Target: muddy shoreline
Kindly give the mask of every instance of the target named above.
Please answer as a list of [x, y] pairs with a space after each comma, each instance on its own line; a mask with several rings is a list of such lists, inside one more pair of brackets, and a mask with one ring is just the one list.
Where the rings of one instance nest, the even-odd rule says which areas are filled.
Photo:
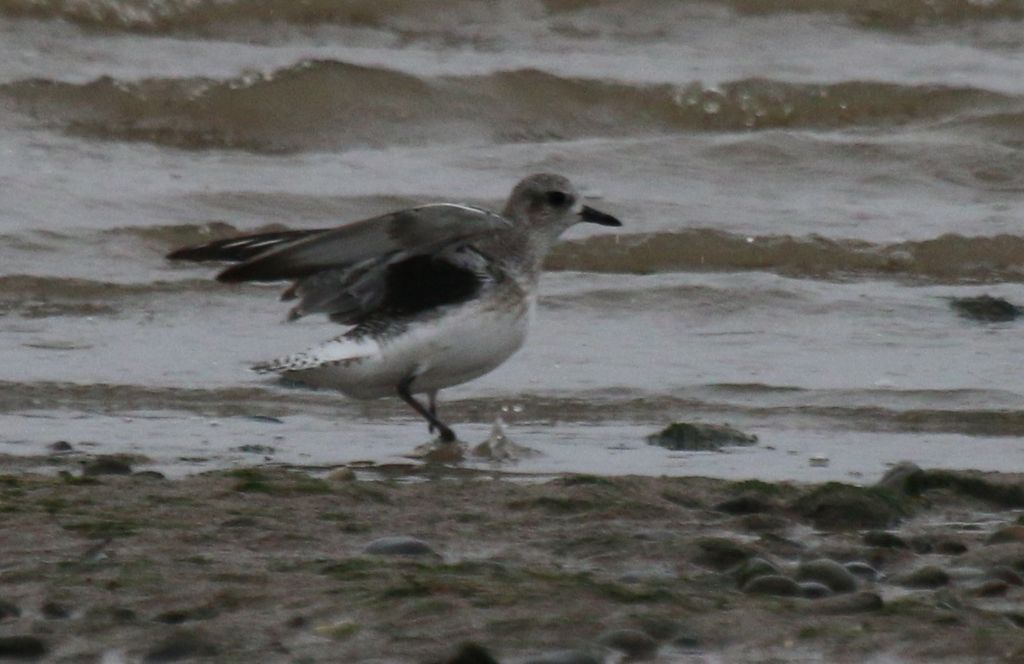
[[[1021, 661], [1024, 653], [1024, 487], [1019, 476], [922, 470], [911, 466], [895, 469], [879, 485], [803, 484], [685, 478], [566, 476], [523, 481], [492, 472], [423, 467], [339, 469], [326, 474], [279, 467], [246, 468], [170, 480], [132, 467], [132, 459], [53, 456], [0, 458], [0, 655], [61, 662], [261, 661], [266, 662], [446, 662], [467, 642], [478, 644], [500, 662]], [[466, 651], [464, 662], [487, 661], [479, 651]]]

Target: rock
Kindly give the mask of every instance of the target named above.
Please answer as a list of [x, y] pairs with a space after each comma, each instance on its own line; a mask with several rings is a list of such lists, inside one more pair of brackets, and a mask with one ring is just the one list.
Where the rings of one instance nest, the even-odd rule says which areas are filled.
[[872, 566], [864, 562], [858, 561], [853, 561], [845, 564], [844, 567], [855, 576], [866, 581], [876, 581], [880, 576], [879, 571]]
[[912, 538], [909, 543], [911, 549], [920, 554], [938, 553], [948, 555], [959, 555], [967, 551], [967, 547], [962, 542], [955, 540], [943, 535], [920, 535]]
[[677, 638], [683, 634], [690, 634], [692, 630], [689, 625], [682, 624], [671, 618], [664, 616], [647, 614], [637, 616], [639, 627], [643, 632], [657, 641], [664, 641]]
[[878, 594], [871, 592], [858, 592], [851, 594], [839, 595], [814, 601], [807, 606], [816, 613], [836, 615], [859, 613], [881, 610], [885, 604]]
[[1000, 580], [1010, 585], [1019, 586], [1024, 586], [1024, 578], [1010, 567], [1004, 566], [999, 566], [989, 571], [987, 576], [992, 579]]
[[1024, 484], [1017, 482], [996, 482], [973, 473], [941, 470], [932, 470], [921, 472], [907, 477], [903, 487], [907, 494], [918, 495], [931, 490], [940, 490], [951, 491], [966, 496], [990, 502], [1002, 507], [1018, 509], [1024, 507]]
[[131, 466], [123, 459], [116, 456], [100, 456], [88, 463], [83, 468], [83, 474], [87, 476], [108, 475], [126, 475], [131, 474], [132, 470]]
[[349, 482], [357, 480], [357, 475], [353, 469], [346, 467], [342, 467], [333, 471], [327, 475], [326, 479], [330, 481], [343, 482]]
[[886, 490], [871, 487], [867, 488], [833, 482], [829, 482], [814, 489], [796, 499], [792, 505], [793, 509], [803, 517], [812, 521], [816, 527], [826, 530], [834, 530], [872, 528], [886, 528], [898, 522], [904, 512], [900, 503]]
[[147, 653], [142, 660], [144, 664], [160, 664], [168, 662], [175, 662], [200, 657], [210, 657], [218, 654], [219, 649], [198, 633], [181, 631], [173, 634]]
[[801, 596], [811, 599], [818, 599], [834, 595], [834, 591], [826, 585], [813, 580], [808, 582], [803, 582], [798, 584]]
[[743, 586], [742, 591], [749, 594], [761, 594], [777, 596], [799, 596], [801, 592], [799, 585], [794, 581], [787, 577], [779, 575], [767, 575], [753, 578], [747, 584]]
[[911, 462], [905, 461], [897, 464], [888, 470], [882, 478], [877, 482], [875, 486], [882, 489], [903, 493], [907, 491], [907, 483], [909, 479], [925, 473], [919, 466]]
[[727, 425], [718, 425], [695, 423], [675, 422], [659, 432], [646, 437], [648, 444], [661, 446], [671, 450], [700, 451], [713, 451], [729, 445], [752, 445], [757, 443], [757, 436], [746, 434]]
[[866, 532], [861, 539], [866, 545], [870, 546], [886, 548], [909, 548], [909, 544], [904, 539], [893, 533], [875, 530]]
[[0, 600], [0, 621], [10, 618], [15, 618], [20, 616], [21, 612], [18, 606], [6, 600]]
[[754, 557], [746, 561], [737, 571], [737, 585], [741, 588], [747, 584], [751, 579], [762, 576], [778, 575], [782, 575], [781, 570], [773, 563], [761, 557]]
[[406, 536], [391, 536], [377, 539], [369, 543], [364, 550], [365, 553], [375, 555], [425, 555], [440, 556], [425, 542], [417, 538]]
[[950, 582], [950, 576], [946, 571], [939, 567], [935, 566], [924, 566], [900, 578], [898, 582], [905, 587], [920, 588], [936, 588], [948, 585]]
[[1009, 591], [1009, 585], [1004, 581], [996, 579], [992, 579], [970, 590], [973, 595], [980, 597], [994, 597], [1003, 596]]
[[695, 543], [700, 551], [694, 560], [698, 563], [721, 571], [735, 566], [752, 557], [756, 553], [753, 549], [741, 543], [722, 537], [706, 537], [697, 539]]
[[73, 446], [69, 442], [62, 440], [53, 443], [47, 446], [47, 448], [50, 452], [57, 453], [64, 453], [68, 452], [73, 451]]
[[135, 472], [131, 475], [135, 478], [153, 480], [167, 480], [166, 476], [162, 472], [151, 470], [141, 471]]
[[675, 637], [672, 642], [675, 647], [687, 650], [693, 650], [701, 647], [701, 642], [699, 638], [692, 634], [686, 633]]
[[38, 659], [44, 656], [47, 652], [47, 648], [44, 642], [37, 637], [29, 635], [0, 636], [0, 659], [21, 659], [25, 660]]
[[344, 619], [333, 622], [319, 625], [313, 631], [320, 636], [331, 639], [335, 641], [344, 641], [349, 639], [358, 633], [363, 628], [360, 623], [347, 619]]
[[211, 606], [199, 606], [185, 609], [173, 609], [162, 612], [154, 617], [155, 621], [167, 624], [180, 624], [185, 622], [201, 620], [207, 620], [217, 616], [219, 611]]
[[658, 645], [656, 641], [644, 632], [634, 629], [613, 629], [602, 633], [597, 638], [597, 642], [603, 646], [624, 653], [628, 658], [639, 659], [651, 657], [657, 651]]
[[945, 555], [960, 555], [966, 552], [968, 548], [963, 542], [956, 540], [943, 538], [936, 541], [934, 545], [934, 552]]
[[797, 579], [802, 581], [807, 580], [822, 583], [833, 591], [839, 593], [852, 592], [857, 589], [857, 579], [852, 573], [839, 563], [829, 559], [819, 559], [799, 564], [797, 571]]
[[479, 645], [474, 643], [466, 643], [461, 645], [453, 656], [444, 661], [444, 664], [498, 664], [498, 662], [486, 649]]
[[1024, 314], [1024, 308], [1015, 305], [1003, 298], [998, 298], [985, 294], [980, 296], [950, 299], [950, 306], [962, 317], [981, 322], [1007, 322], [1015, 320]]
[[48, 619], [68, 619], [71, 615], [71, 610], [68, 606], [52, 601], [48, 601], [43, 604], [41, 608], [41, 612], [44, 617]]
[[777, 505], [756, 494], [744, 494], [724, 501], [713, 507], [718, 511], [736, 515], [743, 515], [767, 512], [777, 509]]
[[432, 441], [416, 447], [407, 457], [420, 460], [425, 463], [432, 464], [460, 464], [466, 459], [467, 446], [459, 441], [447, 442]]
[[986, 539], [986, 544], [998, 544], [1020, 542], [1024, 542], [1024, 526], [1020, 525], [1012, 525], [999, 529]]
[[760, 533], [778, 531], [784, 530], [791, 525], [789, 521], [782, 517], [775, 515], [760, 513], [746, 515], [741, 517], [739, 525], [746, 530]]
[[564, 650], [535, 656], [524, 661], [523, 664], [602, 664], [602, 659], [588, 652], [579, 650]]

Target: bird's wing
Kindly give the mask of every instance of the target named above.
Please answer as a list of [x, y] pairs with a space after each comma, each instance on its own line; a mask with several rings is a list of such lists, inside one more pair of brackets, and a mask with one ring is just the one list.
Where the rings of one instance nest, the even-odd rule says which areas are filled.
[[[225, 282], [289, 280], [295, 282], [284, 292], [283, 299], [300, 299], [289, 315], [292, 319], [313, 313], [327, 313], [334, 321], [353, 324], [383, 305], [389, 296], [389, 279], [394, 282], [393, 265], [407, 265], [406, 261], [417, 256], [438, 255], [438, 268], [445, 279], [461, 281], [476, 278], [466, 266], [450, 250], [487, 234], [509, 228], [512, 223], [503, 217], [483, 209], [457, 204], [433, 204], [396, 212], [330, 229], [257, 234], [180, 249], [167, 256], [173, 259], [242, 261], [221, 272], [217, 278]], [[433, 282], [432, 274], [425, 276]]]
[[211, 261], [238, 262], [244, 261], [283, 245], [318, 234], [328, 232], [332, 229], [311, 229], [307, 230], [293, 230], [269, 232], [244, 235], [176, 249], [165, 257], [171, 260], [183, 260], [201, 262]]
[[345, 225], [335, 229], [312, 234], [274, 247], [225, 270], [217, 276], [218, 280], [228, 282], [293, 280], [305, 278], [322, 271], [349, 267], [396, 254], [407, 256], [432, 253], [453, 244], [466, 241], [510, 226], [510, 222], [500, 215], [474, 207], [451, 204], [434, 204], [405, 210]]

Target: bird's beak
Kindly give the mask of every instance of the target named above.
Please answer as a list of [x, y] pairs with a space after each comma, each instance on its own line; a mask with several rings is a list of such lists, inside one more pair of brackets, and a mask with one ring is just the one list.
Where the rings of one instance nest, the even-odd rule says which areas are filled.
[[582, 221], [607, 226], [612, 226], [617, 227], [622, 226], [622, 222], [613, 216], [584, 205], [579, 213]]

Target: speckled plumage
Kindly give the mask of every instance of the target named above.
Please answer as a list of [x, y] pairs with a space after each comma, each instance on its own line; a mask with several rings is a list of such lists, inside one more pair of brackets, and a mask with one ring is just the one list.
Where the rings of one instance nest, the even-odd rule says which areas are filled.
[[[442, 440], [454, 440], [454, 433], [435, 416], [434, 399], [438, 390], [474, 379], [496, 368], [523, 345], [535, 305], [537, 286], [543, 260], [564, 230], [580, 221], [620, 226], [615, 218], [585, 206], [569, 181], [559, 175], [541, 174], [526, 177], [513, 190], [502, 214], [460, 204], [436, 204], [400, 211], [337, 228], [260, 234], [181, 249], [169, 255], [173, 259], [241, 261], [218, 276], [223, 282], [293, 280], [283, 298], [296, 300], [289, 318], [322, 312], [337, 322], [353, 326], [345, 333], [312, 349], [255, 365], [256, 372], [285, 374], [290, 380], [314, 386], [331, 388], [356, 398], [373, 398], [398, 394], [440, 431]], [[429, 410], [411, 395], [429, 394]]]

